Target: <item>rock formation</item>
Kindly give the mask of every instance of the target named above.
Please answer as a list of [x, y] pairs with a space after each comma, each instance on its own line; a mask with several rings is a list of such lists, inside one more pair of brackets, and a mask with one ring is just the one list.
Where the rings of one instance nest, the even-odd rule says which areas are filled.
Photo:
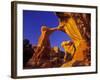
[[[62, 65], [62, 67], [73, 66], [73, 64], [77, 62], [81, 62], [81, 66], [82, 65], [86, 65], [85, 64], [91, 65], [90, 64], [90, 60], [87, 61], [86, 59], [89, 59], [90, 55], [88, 58], [87, 55], [91, 53], [87, 53], [91, 50], [89, 49], [90, 47], [89, 43], [90, 45], [90, 21], [89, 14], [85, 14], [73, 13], [56, 13], [57, 15], [60, 19], [60, 24], [58, 28], [60, 30], [64, 32], [69, 35], [69, 36], [72, 40], [72, 41], [75, 46], [76, 50], [73, 56], [73, 59], [71, 61], [67, 62], [66, 63]], [[74, 51], [69, 49], [74, 49], [74, 46], [72, 46], [68, 47], [68, 45], [64, 45], [65, 51], [66, 52], [73, 53], [71, 52]], [[89, 63], [86, 63], [86, 61], [89, 62]], [[80, 64], [78, 65], [76, 66], [80, 66]], [[66, 42], [67, 44], [67, 41]]]
[[29, 40], [25, 39], [23, 41], [23, 67], [26, 68], [26, 65], [28, 61], [32, 56], [34, 53], [34, 49], [33, 49], [31, 44], [30, 44]]
[[[49, 28], [45, 26], [42, 26], [41, 29], [41, 34], [38, 40], [38, 44], [34, 47], [34, 52], [31, 58], [27, 63], [27, 66], [31, 68], [46, 68], [57, 67], [61, 67], [78, 66], [89, 66], [91, 64], [90, 43], [91, 42], [90, 39], [91, 39], [90, 32], [90, 15], [88, 14], [71, 13], [57, 13], [55, 14], [59, 17], [60, 23], [59, 21], [59, 26], [55, 28]], [[60, 50], [58, 47], [54, 47], [52, 48], [50, 44], [50, 40], [49, 37], [54, 31], [58, 31], [57, 30], [63, 31], [65, 33], [73, 40], [69, 41], [65, 41], [61, 43], [63, 48], [64, 48], [65, 52], [61, 51]]]
[[34, 54], [30, 60], [28, 61], [27, 65], [29, 65], [33, 67], [38, 67], [36, 68], [41, 67], [52, 67], [51, 63], [50, 62], [50, 55], [51, 47], [49, 38], [50, 34], [57, 30], [57, 28], [49, 28], [45, 26], [42, 26], [41, 29], [41, 34], [38, 41], [37, 47]]

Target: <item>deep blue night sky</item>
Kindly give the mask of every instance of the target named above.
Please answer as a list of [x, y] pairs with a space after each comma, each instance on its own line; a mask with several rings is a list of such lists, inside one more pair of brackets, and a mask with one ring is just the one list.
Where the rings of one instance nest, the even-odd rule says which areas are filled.
[[[41, 33], [41, 32], [40, 29], [41, 31], [41, 26], [44, 25], [48, 27], [57, 27], [59, 24], [58, 18], [55, 14], [54, 12], [42, 11], [35, 11], [27, 10], [23, 10], [23, 37], [24, 39], [28, 39], [29, 40], [31, 44], [36, 45], [37, 45], [38, 39]], [[51, 46], [54, 47], [52, 46], [57, 46], [62, 50], [64, 50], [60, 47], [62, 46], [60, 45], [63, 40], [70, 40], [70, 38], [64, 33], [60, 31], [57, 31], [53, 33], [50, 37]]]

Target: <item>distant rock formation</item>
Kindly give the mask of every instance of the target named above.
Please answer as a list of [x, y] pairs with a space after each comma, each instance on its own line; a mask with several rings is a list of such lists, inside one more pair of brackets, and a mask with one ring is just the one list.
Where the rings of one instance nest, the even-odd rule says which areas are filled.
[[28, 39], [24, 39], [23, 42], [23, 67], [25, 68], [28, 61], [32, 56], [34, 52], [34, 49], [33, 49], [31, 44], [30, 43]]

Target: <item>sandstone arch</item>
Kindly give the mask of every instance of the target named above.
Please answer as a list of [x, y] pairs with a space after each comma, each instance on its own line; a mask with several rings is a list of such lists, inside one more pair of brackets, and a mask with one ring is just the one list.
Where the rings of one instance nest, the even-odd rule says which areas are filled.
[[[69, 35], [69, 36], [72, 40], [73, 43], [72, 44], [76, 45], [74, 46], [71, 45], [69, 48], [66, 48], [66, 45], [63, 45], [65, 50], [66, 51], [71, 48], [73, 49], [76, 48], [76, 51], [73, 53], [75, 53], [72, 60], [63, 64], [62, 67], [72, 66], [74, 62], [75, 63], [76, 61], [80, 61], [80, 62], [85, 60], [85, 56], [84, 52], [88, 47], [87, 48], [87, 43], [86, 41], [82, 36], [78, 28], [77, 27], [77, 26], [73, 18], [71, 17], [66, 16], [69, 18], [67, 20], [61, 23], [62, 24], [55, 28], [49, 28], [45, 26], [44, 25], [41, 29], [41, 34], [38, 41], [37, 47], [34, 54], [30, 60], [29, 59], [28, 65], [32, 65], [30, 66], [35, 67], [37, 68], [41, 66], [42, 67], [46, 66], [47, 67], [52, 67], [52, 63], [50, 63], [49, 58], [49, 52], [51, 48], [50, 41], [49, 42], [49, 37], [54, 31], [58, 30], [62, 31], [68, 35]], [[72, 53], [71, 51], [73, 50], [70, 50], [70, 53]], [[47, 64], [42, 64], [45, 62]], [[67, 43], [66, 41], [65, 43]]]

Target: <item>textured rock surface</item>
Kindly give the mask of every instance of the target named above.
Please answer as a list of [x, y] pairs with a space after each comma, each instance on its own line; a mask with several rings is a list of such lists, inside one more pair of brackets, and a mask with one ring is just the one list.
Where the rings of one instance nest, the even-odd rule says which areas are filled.
[[[84, 14], [80, 13], [81, 14], [77, 13], [57, 13], [57, 14], [61, 21], [60, 20], [59, 30], [63, 31], [64, 32], [69, 35], [69, 36], [72, 40], [72, 41], [75, 46], [76, 50], [71, 61], [67, 62], [62, 65], [62, 67], [77, 66], [86, 65], [90, 65], [91, 62], [90, 57], [91, 57], [90, 54], [90, 41], [91, 43], [90, 38], [91, 40], [90, 31], [90, 16], [89, 14], [85, 14], [84, 12]], [[73, 46], [66, 45], [62, 46], [64, 47], [66, 54], [69, 53], [71, 54], [73, 50], [70, 50], [74, 48]], [[77, 65], [74, 64], [77, 63]], [[66, 43], [68, 42], [67, 40]]]

